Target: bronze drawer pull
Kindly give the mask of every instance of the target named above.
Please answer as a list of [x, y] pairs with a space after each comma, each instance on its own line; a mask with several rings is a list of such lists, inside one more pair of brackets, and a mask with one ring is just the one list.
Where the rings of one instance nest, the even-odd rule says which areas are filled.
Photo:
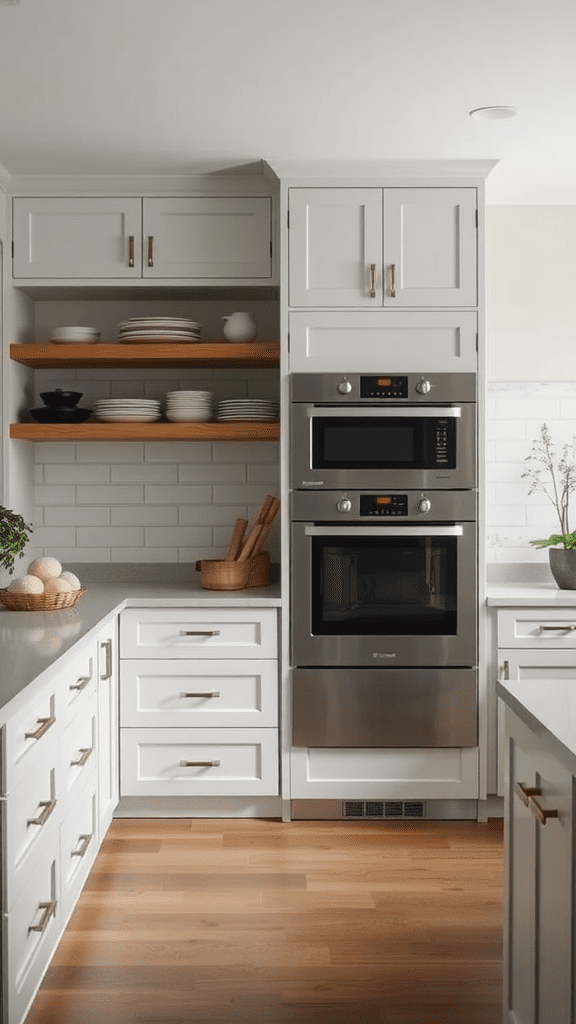
[[105, 661], [104, 674], [101, 674], [101, 680], [109, 680], [112, 676], [112, 640], [110, 638], [100, 644], [105, 654]]
[[93, 751], [93, 748], [79, 748], [80, 753], [80, 757], [78, 760], [74, 760], [70, 761], [70, 765], [73, 766], [83, 767], [85, 765]]
[[135, 236], [131, 235], [128, 238], [128, 266], [132, 268], [135, 265], [134, 260], [134, 250]]
[[376, 264], [372, 263], [370, 266], [370, 298], [376, 298]]
[[545, 825], [548, 818], [559, 818], [559, 813], [557, 809], [546, 809], [542, 807], [540, 803], [536, 800], [534, 796], [531, 796], [528, 803], [530, 810], [535, 818], [543, 825]]
[[396, 266], [393, 262], [390, 266], [390, 296], [394, 298], [396, 297]]
[[153, 253], [153, 249], [154, 237], [149, 235], [148, 240], [148, 254], [147, 263], [148, 267], [154, 267]]
[[514, 790], [525, 806], [529, 806], [530, 799], [541, 794], [541, 788], [537, 787], [529, 787], [522, 783], [518, 782], [514, 784]]
[[82, 858], [85, 854], [93, 837], [93, 834], [80, 834], [79, 837], [80, 845], [78, 849], [72, 850], [70, 856], [72, 857], [77, 856]]
[[204, 692], [181, 692], [180, 697], [183, 698], [205, 698], [210, 699], [215, 698], [219, 698], [221, 695], [220, 691], [208, 691]]
[[576, 624], [542, 625], [538, 626], [540, 631], [556, 631], [561, 630], [569, 632], [572, 631], [576, 631]]
[[38, 908], [44, 911], [38, 924], [29, 926], [28, 932], [44, 932], [48, 925], [50, 919], [55, 913], [57, 905], [57, 900], [51, 900], [51, 901], [39, 903]]
[[181, 630], [180, 633], [181, 636], [216, 636], [220, 635], [220, 630]]
[[180, 767], [219, 767], [221, 762], [218, 760], [192, 761], [180, 760]]
[[25, 732], [24, 737], [36, 740], [40, 739], [56, 721], [55, 716], [49, 716], [51, 717], [38, 719], [38, 725], [36, 729], [29, 732]]
[[40, 814], [35, 818], [27, 819], [27, 826], [34, 825], [43, 826], [49, 818], [55, 808], [57, 803], [57, 799], [52, 799], [48, 801], [40, 801], [39, 806], [43, 808]]
[[76, 683], [70, 684], [69, 689], [72, 691], [80, 691], [84, 689], [88, 685], [92, 678], [92, 676], [86, 676], [84, 677], [79, 677]]

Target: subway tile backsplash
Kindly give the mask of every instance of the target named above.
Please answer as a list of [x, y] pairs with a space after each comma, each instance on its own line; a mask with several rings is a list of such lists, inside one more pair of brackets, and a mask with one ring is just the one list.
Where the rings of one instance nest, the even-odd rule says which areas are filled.
[[[542, 537], [546, 537], [559, 529], [556, 513], [552, 505], [542, 493], [528, 494], [529, 481], [521, 477], [528, 467], [525, 459], [544, 422], [549, 426], [557, 452], [576, 435], [576, 382], [512, 383], [489, 383], [487, 390], [486, 455], [486, 555], [488, 563], [512, 563], [548, 565], [548, 551], [534, 549], [529, 541]], [[573, 500], [573, 519], [571, 526], [576, 530], [576, 493]]]
[[[273, 443], [138, 442], [130, 443], [46, 443], [35, 444], [36, 488], [35, 540], [40, 553], [53, 555], [65, 563], [164, 562], [190, 563], [202, 558], [222, 558], [233, 523], [239, 516], [252, 522], [256, 510], [267, 493], [279, 494], [278, 445]], [[38, 371], [34, 377], [38, 405], [40, 392], [66, 386], [84, 392], [80, 405], [91, 408], [95, 399], [106, 394], [163, 398], [168, 390], [200, 388], [213, 391], [216, 399], [233, 396], [278, 398], [278, 370], [229, 370], [171, 371], [67, 371], [65, 382], [60, 371]], [[266, 544], [273, 560], [279, 561], [279, 531], [277, 522]]]

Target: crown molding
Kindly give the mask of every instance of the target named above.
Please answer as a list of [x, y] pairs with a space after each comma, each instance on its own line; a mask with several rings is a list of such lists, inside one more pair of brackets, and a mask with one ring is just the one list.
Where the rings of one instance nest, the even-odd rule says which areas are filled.
[[10, 191], [12, 195], [39, 196], [43, 195], [56, 196], [122, 195], [157, 196], [186, 194], [223, 195], [229, 194], [258, 195], [270, 195], [271, 182], [263, 173], [262, 161], [256, 163], [220, 171], [185, 175], [30, 175], [11, 176]]

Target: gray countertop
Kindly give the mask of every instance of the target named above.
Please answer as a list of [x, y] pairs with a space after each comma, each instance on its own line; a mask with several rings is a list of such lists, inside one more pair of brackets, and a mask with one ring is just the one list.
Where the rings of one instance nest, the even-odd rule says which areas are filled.
[[281, 603], [279, 584], [240, 591], [209, 591], [200, 588], [199, 575], [191, 565], [160, 565], [138, 566], [123, 564], [91, 566], [87, 565], [66, 567], [77, 574], [86, 588], [86, 593], [75, 607], [47, 612], [31, 612], [9, 611], [0, 606], [0, 722], [17, 708], [25, 691], [34, 683], [42, 684], [42, 679], [78, 641], [90, 638], [108, 618], [125, 607], [153, 607], [160, 604], [165, 607], [278, 607]]
[[532, 731], [551, 746], [559, 760], [576, 776], [576, 679], [527, 679], [517, 681], [497, 681], [497, 694]]

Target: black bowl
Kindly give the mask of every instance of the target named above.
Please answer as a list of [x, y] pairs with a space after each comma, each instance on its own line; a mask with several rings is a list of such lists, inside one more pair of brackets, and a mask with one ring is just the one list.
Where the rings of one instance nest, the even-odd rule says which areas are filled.
[[59, 408], [53, 407], [44, 407], [36, 409], [30, 410], [31, 416], [40, 423], [79, 423], [85, 421], [91, 414], [92, 410], [79, 408], [69, 408], [63, 407]]
[[56, 407], [61, 408], [71, 408], [75, 406], [82, 397], [82, 393], [67, 391], [57, 389], [52, 392], [41, 393], [40, 396], [46, 406], [52, 408]]

